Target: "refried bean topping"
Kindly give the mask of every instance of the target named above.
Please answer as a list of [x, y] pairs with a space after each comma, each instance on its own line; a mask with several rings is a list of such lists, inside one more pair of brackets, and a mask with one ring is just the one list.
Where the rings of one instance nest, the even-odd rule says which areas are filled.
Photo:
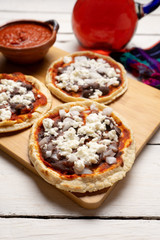
[[32, 90], [33, 86], [31, 84], [20, 81], [16, 81], [8, 79], [0, 79], [0, 121], [7, 120], [11, 119], [13, 113], [14, 114], [18, 115], [28, 113], [33, 107], [33, 102], [35, 102], [35, 98], [34, 94]]
[[44, 118], [42, 122], [41, 130], [39, 132], [38, 137], [39, 145], [41, 152], [44, 161], [48, 162], [52, 168], [66, 174], [72, 175], [73, 174], [92, 174], [94, 168], [102, 163], [106, 163], [110, 166], [116, 163], [116, 156], [118, 152], [119, 138], [121, 134], [121, 131], [112, 117], [112, 109], [108, 107], [101, 111], [92, 103], [91, 106], [87, 108], [80, 106], [75, 106], [71, 107], [69, 111], [64, 109], [60, 109], [56, 117], [49, 118]]
[[121, 82], [120, 73], [120, 69], [112, 67], [111, 65], [102, 58], [92, 59], [86, 56], [78, 56], [73, 58], [68, 56], [63, 58], [63, 63], [69, 65], [62, 67], [58, 68], [57, 76], [55, 77], [56, 81], [56, 86], [68, 92], [81, 92], [81, 96], [85, 98], [94, 99], [104, 96], [108, 94], [110, 90], [110, 86], [114, 87], [118, 87]]

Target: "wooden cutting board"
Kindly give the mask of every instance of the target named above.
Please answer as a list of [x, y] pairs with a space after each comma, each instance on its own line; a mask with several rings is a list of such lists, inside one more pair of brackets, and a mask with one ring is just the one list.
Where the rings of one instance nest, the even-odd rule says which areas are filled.
[[[129, 78], [129, 86], [127, 92], [122, 96], [110, 105], [110, 106], [125, 118], [132, 129], [133, 130], [136, 142], [136, 155], [138, 155], [148, 141], [160, 126], [160, 91], [135, 80]], [[38, 63], [30, 65], [17, 65], [12, 63], [8, 61], [0, 54], [0, 73], [6, 73], [21, 72], [25, 74], [32, 75], [39, 79], [40, 81], [44, 82], [47, 70], [49, 66], [52, 62], [58, 58], [67, 54], [67, 52], [61, 50], [54, 47], [52, 47], [46, 56], [45, 59]], [[28, 130], [20, 131], [17, 133], [4, 134], [0, 135], [0, 149], [6, 152], [26, 167], [31, 170], [35, 173], [37, 173], [30, 161], [28, 157], [28, 141], [30, 129], [26, 129]], [[109, 194], [115, 185], [114, 186], [103, 190], [92, 193], [80, 194], [82, 193], [72, 193], [63, 191], [63, 193], [72, 199], [81, 206], [85, 208], [92, 209], [99, 207], [105, 199]], [[54, 97], [53, 97], [53, 106], [56, 106], [63, 103]]]

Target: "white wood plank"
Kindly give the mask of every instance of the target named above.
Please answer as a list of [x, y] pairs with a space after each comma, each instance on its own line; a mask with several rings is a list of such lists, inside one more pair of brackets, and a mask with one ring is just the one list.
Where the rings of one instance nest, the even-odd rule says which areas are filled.
[[77, 51], [78, 51], [82, 48], [81, 47], [78, 42], [75, 38], [74, 36], [74, 40], [68, 41], [70, 40], [63, 42], [63, 37], [62, 39], [60, 35], [59, 38], [57, 35], [57, 40], [54, 45], [54, 46], [63, 50], [71, 53]]
[[1, 10], [10, 11], [28, 11], [39, 12], [37, 11], [46, 12], [71, 12], [72, 9], [76, 1], [77, 0], [67, 0], [67, 4], [66, 5], [66, 0], [28, 0], [29, 1], [23, 0], [4, 0], [6, 1], [1, 1], [0, 8]]
[[160, 129], [159, 130], [158, 129], [156, 133], [149, 142], [149, 144], [160, 144]]
[[[2, 152], [0, 156], [0, 215], [14, 215], [53, 216], [51, 217], [60, 216], [77, 217], [81, 216], [120, 217], [160, 217], [160, 208], [159, 204], [160, 198], [160, 194], [158, 190], [160, 187], [160, 177], [159, 173], [160, 169], [160, 145], [154, 146], [150, 146], [145, 147], [142, 153], [137, 159], [131, 171], [124, 180], [118, 184], [109, 197], [99, 209], [95, 210], [87, 210], [83, 209], [78, 206], [56, 189], [45, 182], [41, 179], [25, 169], [13, 159]], [[0, 239], [36, 239], [46, 239], [47, 233], [47, 240], [52, 239], [58, 236], [58, 239], [65, 238], [72, 239], [72, 231], [78, 232], [79, 239], [85, 238], [102, 239], [106, 239], [106, 233], [111, 232], [111, 239], [118, 239], [122, 236], [127, 239], [159, 239], [159, 221], [121, 221], [117, 220], [112, 222], [111, 220], [104, 221], [101, 227], [103, 221], [93, 220], [77, 220], [73, 221], [69, 220], [48, 220], [16, 219], [0, 219]], [[69, 52], [81, 50], [72, 32], [71, 21], [71, 13], [76, 0], [58, 0], [34, 0], [30, 1], [22, 0], [7, 0], [0, 3], [0, 25], [13, 19], [28, 18], [32, 19], [46, 20], [55, 18], [60, 23], [60, 28], [55, 45]], [[138, 27], [136, 33], [130, 43], [130, 47], [136, 46], [145, 48], [149, 47], [159, 40], [160, 32], [159, 26], [160, 18], [160, 7], [154, 13], [142, 19], [138, 22]], [[150, 141], [151, 144], [160, 144], [160, 129]], [[93, 221], [98, 227], [94, 230], [82, 233], [79, 229], [90, 229], [90, 222], [93, 227]], [[63, 223], [67, 227], [61, 232]], [[109, 231], [104, 232], [107, 224]], [[146, 3], [150, 0], [138, 0]], [[116, 224], [118, 231], [114, 232]], [[48, 228], [48, 232], [44, 231]]]
[[130, 48], [135, 47], [139, 47], [144, 49], [148, 48], [152, 46], [157, 42], [159, 41], [160, 37], [159, 35], [139, 35], [135, 34], [129, 43], [127, 47]]
[[[18, 19], [35, 19], [44, 21], [46, 20], [53, 19], [57, 20], [60, 25], [60, 27], [59, 32], [64, 33], [72, 33], [71, 17], [71, 13], [56, 13], [48, 12], [50, 13], [44, 12], [45, 13], [37, 12], [10, 12], [0, 11], [0, 25], [4, 24], [7, 22]], [[148, 15], [140, 20], [137, 25], [136, 35], [137, 34], [152, 34], [156, 35], [159, 34], [160, 36], [160, 30], [159, 26], [160, 20], [160, 15]], [[0, 9], [1, 11], [1, 6]]]
[[[58, 34], [57, 37], [57, 39], [54, 45], [55, 46], [68, 52], [72, 52], [82, 50], [84, 49], [81, 47], [73, 34]], [[129, 48], [138, 47], [145, 49], [148, 48], [152, 46], [157, 42], [160, 40], [159, 36], [145, 35], [147, 36], [138, 35], [134, 35], [134, 36], [131, 40], [127, 46], [128, 50]]]
[[153, 221], [149, 220], [95, 220], [88, 219], [83, 220], [59, 219], [51, 219], [47, 220], [39, 219], [0, 219], [0, 240], [23, 240], [40, 240], [38, 239], [45, 240], [57, 240], [61, 239], [70, 240], [76, 239], [77, 240], [81, 240], [83, 239], [88, 240], [92, 239], [94, 240], [101, 239], [120, 240], [118, 239], [131, 240], [135, 240], [139, 239], [148, 240], [159, 240], [160, 230], [160, 221], [154, 220]]
[[[30, 1], [22, 0], [5, 0], [7, 1], [2, 1], [1, 4], [0, 9], [10, 11], [33, 11], [54, 12], [71, 12], [73, 8], [76, 1], [77, 0], [67, 0], [67, 4], [66, 5], [66, 0], [44, 0], [46, 1], [40, 0], [34, 0]], [[140, 1], [135, 0], [135, 2], [137, 2], [145, 4], [149, 2], [149, 0], [138, 0]], [[160, 8], [157, 8], [151, 15], [160, 14]]]
[[58, 33], [57, 36], [56, 42], [57, 41], [65, 45], [66, 42], [71, 42], [72, 40], [72, 42], [76, 40], [75, 35], [72, 33], [67, 34], [69, 33], [64, 34], [66, 33]]
[[[57, 35], [56, 46], [66, 51], [72, 52], [75, 51], [80, 50], [80, 47], [72, 31], [71, 21], [66, 22], [61, 15], [57, 14], [57, 18], [55, 17], [60, 24], [61, 21], [60, 28]], [[144, 35], [146, 36], [135, 34], [131, 40], [128, 45], [128, 48], [134, 47], [138, 47], [147, 48], [159, 41], [159, 35]], [[1, 20], [1, 15], [0, 18], [0, 25], [1, 25], [13, 19], [12, 17], [7, 19], [3, 18]], [[35, 19], [44, 21], [49, 19], [50, 17], [43, 15], [43, 20], [42, 17], [36, 18]], [[18, 17], [14, 17], [14, 19], [21, 19]], [[31, 19], [32, 19], [32, 17], [28, 18]], [[160, 34], [160, 30], [159, 29], [159, 34]]]
[[139, 20], [136, 33], [139, 34], [159, 34], [160, 32], [159, 26], [160, 20], [160, 16], [158, 15], [154, 16], [156, 15], [150, 15], [146, 16], [140, 20]]
[[[159, 41], [160, 37], [159, 35], [139, 35], [135, 34], [131, 40], [128, 45], [128, 48], [135, 47], [139, 47], [144, 48], [142, 49], [148, 48], [155, 44], [155, 43]], [[57, 41], [60, 42], [62, 47], [63, 47], [63, 43], [65, 48], [65, 42], [70, 42], [74, 44], [77, 43], [75, 35], [72, 33], [67, 34], [59, 33], [57, 36]], [[75, 40], [75, 43], [74, 42]]]
[[0, 215], [14, 215], [55, 216], [105, 216], [112, 217], [116, 216], [123, 217], [123, 216], [130, 217], [156, 217], [160, 216], [160, 191], [157, 190], [160, 189], [160, 155], [159, 153], [160, 145], [148, 145], [136, 160], [132, 170], [128, 173], [126, 178], [119, 182], [110, 195], [99, 209], [95, 210], [87, 210], [83, 209], [69, 199], [56, 189], [42, 180], [40, 177], [36, 176], [24, 168], [14, 160], [5, 154], [1, 153], [0, 165], [1, 163], [0, 172], [0, 187], [1, 191], [0, 198]]
[[[61, 33], [57, 35], [57, 39], [54, 45], [59, 48], [69, 52], [72, 52], [82, 50], [82, 47], [81, 47], [76, 39], [76, 38], [73, 33], [71, 34], [65, 34]], [[159, 36], [147, 35], [146, 36], [138, 35], [135, 34], [133, 38], [131, 40], [127, 46], [128, 50], [129, 48], [138, 47], [145, 49], [148, 48], [152, 46], [157, 42], [159, 41]]]

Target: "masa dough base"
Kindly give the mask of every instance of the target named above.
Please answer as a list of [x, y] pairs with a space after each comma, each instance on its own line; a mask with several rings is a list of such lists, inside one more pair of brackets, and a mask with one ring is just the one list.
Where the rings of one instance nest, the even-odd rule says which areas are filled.
[[[31, 130], [29, 144], [29, 156], [35, 168], [42, 177], [49, 183], [56, 186], [58, 188], [67, 191], [84, 193], [85, 192], [91, 192], [103, 189], [112, 186], [116, 182], [120, 180], [125, 177], [126, 173], [130, 170], [134, 162], [135, 158], [135, 145], [132, 132], [125, 122], [117, 113], [113, 112], [113, 119], [115, 115], [116, 119], [120, 119], [124, 126], [130, 131], [131, 135], [132, 143], [128, 147], [123, 149], [123, 153], [121, 156], [123, 160], [123, 166], [119, 166], [114, 168], [110, 170], [107, 170], [102, 173], [98, 172], [91, 174], [85, 174], [78, 176], [74, 179], [69, 179], [64, 175], [57, 172], [47, 167], [43, 162], [40, 157], [40, 153], [38, 143], [36, 140], [36, 134], [37, 128], [41, 123], [44, 118], [48, 117], [52, 114], [56, 113], [61, 109], [69, 109], [73, 106], [79, 105], [80, 106], [85, 106], [89, 107], [94, 101], [85, 101], [83, 102], [79, 102], [69, 103], [63, 104], [54, 108], [35, 122]], [[98, 103], [94, 103], [98, 108], [99, 110], [103, 110], [106, 106]]]
[[[106, 96], [103, 96], [93, 100], [97, 102], [106, 104], [110, 103], [120, 96], [126, 91], [128, 86], [128, 82], [126, 76], [126, 72], [123, 66], [124, 65], [122, 65], [114, 60], [110, 57], [99, 54], [89, 51], [83, 51], [79, 52], [76, 52], [72, 54], [66, 55], [71, 57], [87, 55], [88, 54], [94, 57], [97, 57], [102, 58], [107, 61], [115, 64], [119, 67], [122, 73], [123, 83], [117, 90], [110, 94]], [[83, 101], [88, 99], [81, 97], [74, 97], [69, 95], [69, 92], [67, 95], [67, 92], [62, 90], [54, 85], [52, 81], [52, 75], [50, 71], [51, 68], [52, 70], [57, 63], [61, 63], [63, 60], [63, 58], [60, 58], [52, 63], [48, 69], [46, 77], [46, 85], [51, 92], [51, 93], [64, 102], [68, 102]]]
[[31, 118], [29, 118], [26, 116], [22, 122], [18, 122], [11, 120], [7, 120], [0, 122], [0, 133], [11, 132], [21, 130], [30, 127], [38, 117], [42, 116], [40, 115], [46, 112], [51, 108], [52, 100], [51, 95], [49, 91], [45, 86], [44, 84], [34, 77], [29, 75], [25, 75], [25, 79], [33, 85], [37, 89], [46, 96], [47, 100], [47, 103], [48, 104], [37, 107], [33, 113]]

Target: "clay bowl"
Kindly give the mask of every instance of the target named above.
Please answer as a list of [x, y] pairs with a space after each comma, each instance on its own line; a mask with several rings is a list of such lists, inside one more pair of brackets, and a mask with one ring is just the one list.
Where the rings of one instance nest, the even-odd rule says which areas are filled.
[[44, 22], [40, 21], [32, 20], [20, 20], [16, 21], [13, 21], [6, 24], [0, 27], [0, 31], [5, 28], [9, 26], [23, 23], [25, 24], [30, 23], [43, 26], [51, 31], [51, 35], [49, 39], [41, 43], [34, 46], [24, 47], [18, 46], [13, 48], [11, 47], [1, 45], [1, 42], [0, 45], [0, 51], [5, 57], [13, 62], [21, 64], [29, 64], [34, 63], [40, 60], [45, 56], [49, 49], [54, 43], [56, 40], [56, 36], [59, 28], [59, 24], [54, 20], [49, 20]]

